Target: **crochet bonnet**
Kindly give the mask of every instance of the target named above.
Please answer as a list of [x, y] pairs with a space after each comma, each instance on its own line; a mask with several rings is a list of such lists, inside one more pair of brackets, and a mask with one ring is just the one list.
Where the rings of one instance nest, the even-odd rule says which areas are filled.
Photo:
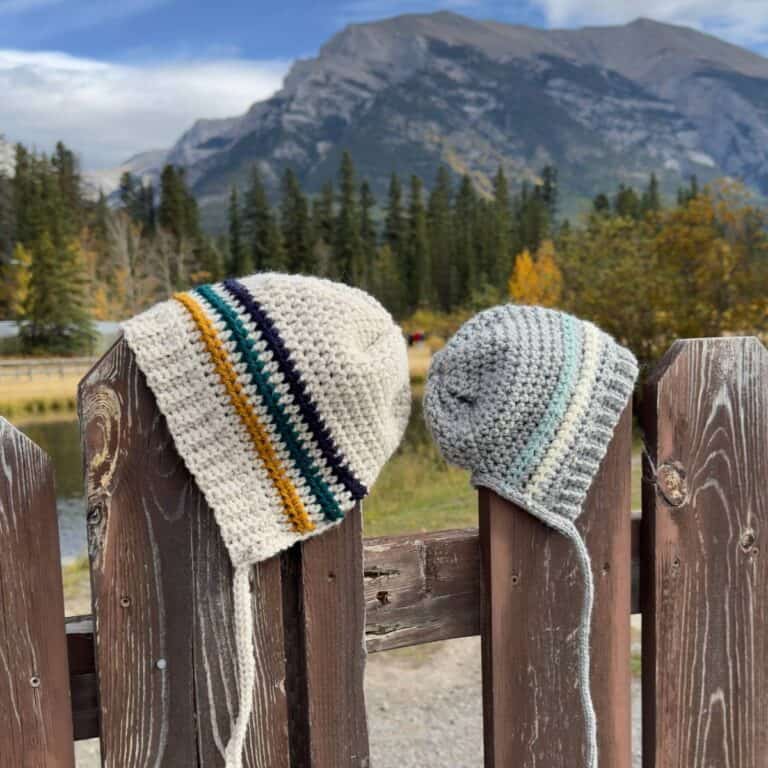
[[383, 306], [363, 291], [323, 279], [267, 273], [196, 288], [157, 305], [123, 324], [124, 335], [166, 420], [177, 449], [212, 510], [234, 567], [233, 595], [239, 682], [239, 710], [225, 754], [227, 768], [236, 768], [242, 764], [242, 751], [252, 706], [255, 670], [249, 578], [250, 566], [337, 524], [364, 496], [401, 439], [411, 407], [405, 338]]
[[431, 432], [447, 461], [470, 470], [473, 485], [490, 488], [573, 541], [586, 586], [579, 635], [579, 682], [587, 733], [587, 768], [597, 767], [596, 721], [590, 693], [589, 637], [594, 589], [589, 554], [575, 523], [633, 387], [638, 372], [635, 357], [594, 325], [558, 311], [510, 304], [486, 310], [466, 322], [432, 361], [426, 385], [424, 413]]

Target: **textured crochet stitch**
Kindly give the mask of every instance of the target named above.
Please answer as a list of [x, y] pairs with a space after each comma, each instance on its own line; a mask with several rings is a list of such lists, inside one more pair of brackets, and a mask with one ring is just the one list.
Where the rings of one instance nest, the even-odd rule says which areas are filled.
[[243, 746], [252, 707], [255, 670], [249, 576], [250, 566], [337, 524], [364, 497], [403, 435], [410, 409], [408, 362], [404, 337], [382, 305], [363, 291], [319, 278], [268, 273], [199, 287], [173, 296], [123, 324], [124, 335], [166, 420], [177, 449], [213, 511], [235, 569], [233, 592], [239, 680], [239, 710], [225, 754], [227, 768], [241, 767]]
[[431, 362], [425, 391], [424, 412], [428, 426], [447, 461], [470, 470], [473, 485], [486, 487], [511, 501], [573, 541], [584, 577], [585, 593], [579, 633], [579, 682], [586, 728], [586, 768], [597, 768], [596, 722], [590, 691], [589, 638], [594, 588], [589, 553], [575, 523], [631, 393], [638, 373], [634, 355], [592, 324], [553, 309], [508, 305], [488, 309], [466, 322]]

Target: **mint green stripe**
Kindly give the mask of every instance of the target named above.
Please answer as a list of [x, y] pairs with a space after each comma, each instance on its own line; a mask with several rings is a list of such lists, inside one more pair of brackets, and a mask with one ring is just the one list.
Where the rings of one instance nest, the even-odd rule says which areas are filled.
[[232, 307], [208, 285], [195, 288], [194, 292], [204, 298], [223, 319], [232, 334], [238, 350], [246, 363], [247, 369], [283, 440], [288, 448], [291, 457], [302, 475], [307, 481], [314, 495], [322, 507], [324, 516], [329, 519], [340, 519], [343, 514], [331, 490], [325, 482], [311, 458], [302, 447], [300, 440], [277, 397], [259, 356], [249, 332]]
[[563, 314], [562, 321], [564, 362], [555, 388], [544, 416], [525, 448], [512, 468], [512, 482], [516, 482], [534, 463], [538, 464], [545, 446], [549, 444], [556, 427], [563, 417], [572, 394], [578, 367], [578, 337], [576, 333], [573, 318]]

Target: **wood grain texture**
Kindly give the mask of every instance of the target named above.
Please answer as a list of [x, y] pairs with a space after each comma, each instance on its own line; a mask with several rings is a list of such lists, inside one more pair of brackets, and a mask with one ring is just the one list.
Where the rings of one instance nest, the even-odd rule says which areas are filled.
[[284, 575], [293, 583], [293, 593], [286, 585], [286, 649], [288, 656], [292, 768], [366, 768], [370, 765], [364, 691], [365, 631], [361, 513], [358, 506], [336, 527], [291, 549], [285, 556]]
[[[81, 383], [79, 405], [83, 437], [93, 595], [103, 762], [112, 768], [221, 766], [237, 699], [231, 594], [231, 566], [212, 514], [174, 448], [165, 423], [127, 345], [120, 339]], [[284, 691], [285, 669], [282, 654], [282, 609], [279, 560], [274, 558], [255, 568], [254, 612], [258, 628], [257, 687], [245, 762], [246, 766], [288, 766], [287, 713]]]
[[[364, 591], [366, 611], [366, 646], [369, 653], [430, 642], [480, 634], [480, 542], [477, 528], [419, 534], [363, 539], [364, 575]], [[71, 675], [75, 711], [75, 740], [98, 736], [98, 722], [92, 708], [96, 693], [95, 669], [92, 660], [89, 668], [79, 663]], [[71, 658], [88, 659], [87, 646], [93, 658], [92, 617], [78, 617], [68, 620], [67, 627]], [[632, 613], [639, 613], [638, 581], [640, 569], [639, 552], [640, 519], [632, 519]], [[296, 624], [288, 617], [286, 631], [291, 632]], [[289, 615], [296, 616], [298, 608], [294, 606]], [[291, 645], [286, 634], [286, 645]]]
[[768, 764], [768, 571], [765, 552], [768, 529], [768, 351], [754, 338], [682, 340], [673, 346], [648, 383], [644, 421], [649, 453], [645, 471], [647, 478], [660, 478], [660, 469], [665, 466], [664, 495], [658, 483], [644, 483], [644, 580], [645, 612], [643, 624], [644, 767], [653, 768], [762, 768]]
[[480, 558], [479, 539], [477, 529], [445, 531], [428, 534], [366, 539], [364, 543], [364, 563], [367, 649], [371, 652], [445, 639], [479, 634]]
[[58, 526], [52, 465], [48, 455], [0, 416], [0, 768], [74, 768], [74, 754]]
[[[481, 609], [485, 764], [487, 768], [567, 768], [582, 764], [585, 744], [582, 712], [577, 686], [577, 651], [576, 638], [583, 593], [582, 580], [571, 543], [520, 509], [483, 488], [480, 492], [480, 532], [482, 579], [482, 605]], [[600, 765], [616, 768], [629, 768], [631, 762], [629, 625], [631, 568], [631, 510], [630, 506], [631, 416], [629, 405], [620, 421], [578, 523], [591, 554], [596, 594], [592, 628], [592, 692], [597, 716]]]

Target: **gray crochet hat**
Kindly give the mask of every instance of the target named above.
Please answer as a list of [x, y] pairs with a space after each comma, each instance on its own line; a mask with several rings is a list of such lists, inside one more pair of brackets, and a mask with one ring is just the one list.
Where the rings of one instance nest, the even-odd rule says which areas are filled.
[[614, 430], [632, 392], [637, 374], [637, 363], [632, 353], [592, 324], [553, 309], [508, 305], [487, 309], [465, 323], [444, 348], [433, 357], [426, 385], [424, 412], [428, 426], [446, 460], [471, 471], [472, 484], [491, 489], [574, 541], [585, 578], [585, 596], [580, 635], [580, 683], [587, 733], [587, 768], [597, 767], [596, 722], [589, 687], [589, 636], [593, 597], [591, 566], [586, 546], [575, 525], [590, 486], [606, 452]]

